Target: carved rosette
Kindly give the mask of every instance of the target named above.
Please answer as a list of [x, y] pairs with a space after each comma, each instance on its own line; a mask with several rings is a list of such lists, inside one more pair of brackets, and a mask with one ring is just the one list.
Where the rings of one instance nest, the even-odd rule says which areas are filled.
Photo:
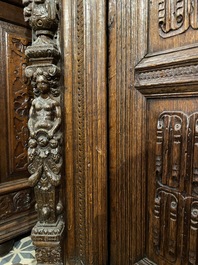
[[62, 237], [64, 229], [64, 223], [62, 217], [63, 206], [59, 195], [61, 180], [62, 156], [61, 110], [60, 72], [59, 63], [60, 57], [59, 40], [59, 0], [22, 0], [25, 6], [24, 11], [25, 22], [26, 20], [32, 28], [32, 37], [33, 35], [32, 45], [26, 49], [26, 55], [29, 60], [30, 64], [25, 70], [26, 76], [30, 79], [34, 95], [30, 110], [28, 124], [30, 135], [28, 149], [28, 155], [29, 163], [28, 168], [30, 175], [29, 180], [29, 184], [34, 187], [36, 202], [36, 209], [38, 213], [38, 221], [32, 232], [32, 236], [33, 242], [36, 247], [36, 256], [38, 264], [62, 264]]

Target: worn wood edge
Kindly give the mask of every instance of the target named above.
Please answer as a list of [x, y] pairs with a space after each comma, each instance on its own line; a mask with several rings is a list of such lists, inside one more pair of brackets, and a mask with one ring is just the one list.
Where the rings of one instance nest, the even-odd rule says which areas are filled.
[[28, 188], [30, 188], [29, 184], [28, 183], [27, 179], [20, 179], [18, 180], [12, 180], [12, 185], [10, 185], [11, 181], [3, 183], [0, 184], [0, 195], [6, 194], [12, 192]]

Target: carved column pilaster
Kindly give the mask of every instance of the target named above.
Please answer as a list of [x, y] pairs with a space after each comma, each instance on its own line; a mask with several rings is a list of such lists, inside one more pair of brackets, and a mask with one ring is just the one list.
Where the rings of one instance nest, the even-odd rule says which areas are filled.
[[32, 238], [33, 242], [36, 247], [36, 258], [38, 264], [63, 264], [62, 241], [64, 226], [62, 215], [63, 208], [59, 193], [61, 181], [62, 155], [61, 109], [60, 72], [59, 63], [60, 58], [59, 39], [59, 11], [60, 9], [59, 0], [23, 0], [25, 21], [29, 22], [32, 29], [32, 37], [33, 35], [32, 46], [27, 47], [26, 54], [31, 64], [25, 70], [27, 77], [31, 80], [34, 96], [30, 110], [28, 124], [30, 135], [28, 152], [29, 164], [28, 169], [30, 174], [29, 181], [30, 185], [34, 187], [36, 202], [36, 209], [38, 213], [38, 221], [32, 232]]

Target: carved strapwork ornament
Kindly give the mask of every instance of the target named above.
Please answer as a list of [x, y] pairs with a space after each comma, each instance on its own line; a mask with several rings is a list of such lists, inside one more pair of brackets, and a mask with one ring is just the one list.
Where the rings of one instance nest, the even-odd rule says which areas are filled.
[[32, 236], [33, 242], [36, 247], [36, 257], [38, 264], [63, 264], [62, 241], [64, 228], [64, 224], [62, 216], [63, 208], [60, 195], [62, 160], [62, 143], [61, 120], [61, 102], [60, 79], [61, 71], [59, 65], [60, 58], [59, 37], [59, 19], [60, 5], [59, 0], [23, 0], [25, 21], [29, 22], [32, 29], [32, 45], [26, 49], [26, 55], [29, 60], [30, 64], [25, 70], [26, 76], [30, 79], [34, 95], [29, 114], [28, 126], [30, 134], [28, 149], [28, 155], [29, 163], [28, 168], [30, 175], [29, 180], [29, 184], [34, 187], [36, 202], [36, 209], [38, 213], [38, 221], [32, 232]]
[[174, 36], [180, 34], [184, 32], [190, 28], [194, 29], [198, 29], [198, 4], [197, 0], [159, 0], [159, 32], [161, 37], [166, 38]]
[[156, 190], [153, 209], [153, 222], [152, 226], [153, 246], [157, 255], [163, 257], [167, 262], [176, 264], [182, 262], [185, 264], [198, 264], [198, 255], [197, 251], [198, 245], [198, 195], [197, 188], [198, 184], [197, 171], [197, 153], [198, 115], [197, 111], [189, 116], [182, 112], [166, 112], [162, 112], [158, 118], [157, 127], [156, 156]]

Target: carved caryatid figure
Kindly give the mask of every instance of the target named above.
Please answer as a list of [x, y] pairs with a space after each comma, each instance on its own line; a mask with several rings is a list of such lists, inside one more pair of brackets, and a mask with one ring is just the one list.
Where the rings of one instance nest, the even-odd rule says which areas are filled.
[[49, 83], [45, 75], [44, 75], [41, 70], [41, 73], [37, 75], [36, 81], [37, 87], [37, 88], [40, 93], [39, 97], [35, 98], [32, 103], [32, 105], [30, 111], [30, 117], [28, 123], [28, 125], [30, 132], [31, 137], [33, 138], [41, 132], [45, 132], [48, 138], [50, 139], [52, 138], [59, 127], [61, 122], [61, 111], [59, 102], [52, 98], [50, 94], [48, 93], [50, 92]]
[[36, 209], [38, 213], [38, 221], [32, 231], [32, 238], [33, 242], [36, 247], [36, 259], [39, 264], [63, 264], [62, 251], [61, 247], [64, 228], [64, 223], [62, 217], [62, 212], [63, 208], [60, 197], [60, 191], [62, 156], [61, 148], [62, 144], [61, 119], [60, 90], [60, 70], [58, 66], [60, 57], [59, 40], [58, 36], [59, 34], [59, 0], [22, 0], [25, 6], [24, 11], [25, 21], [29, 22], [33, 32], [32, 45], [27, 48], [25, 53], [31, 63], [25, 70], [26, 76], [30, 78], [33, 89], [34, 97], [30, 110], [28, 125], [30, 133], [28, 152], [29, 164], [28, 169], [30, 173], [29, 181], [30, 185], [34, 187], [36, 202]]
[[[30, 185], [33, 186], [37, 185], [36, 190], [36, 195], [38, 198], [43, 191], [42, 198], [46, 198], [43, 203], [39, 200], [41, 206], [36, 208], [40, 214], [40, 221], [46, 220], [49, 216], [50, 209], [47, 205], [48, 201], [51, 197], [53, 188], [60, 184], [61, 175], [60, 173], [62, 162], [60, 144], [61, 146], [61, 136], [59, 129], [61, 122], [61, 114], [60, 103], [55, 99], [53, 97], [50, 92], [50, 82], [47, 78], [48, 74], [40, 69], [37, 69], [35, 78], [36, 90], [39, 95], [33, 100], [29, 116], [28, 126], [30, 131], [29, 150], [28, 148], [29, 160], [29, 170], [31, 174], [29, 178]], [[54, 217], [56, 214], [54, 211]]]

